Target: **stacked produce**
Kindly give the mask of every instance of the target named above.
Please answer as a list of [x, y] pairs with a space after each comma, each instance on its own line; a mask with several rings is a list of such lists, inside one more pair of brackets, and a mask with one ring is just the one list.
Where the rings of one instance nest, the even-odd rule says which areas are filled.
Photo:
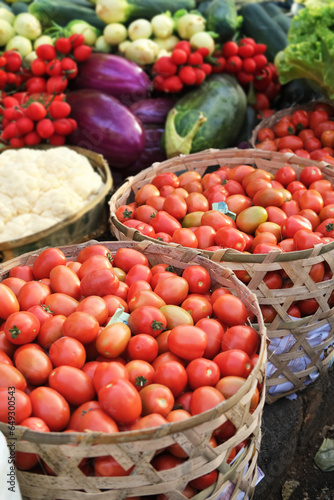
[[[259, 355], [263, 340], [260, 333], [246, 323], [255, 315], [235, 293], [215, 282], [212, 264], [189, 264], [178, 270], [165, 263], [163, 258], [149, 257], [159, 263], [152, 265], [144, 253], [130, 246], [117, 245], [114, 251], [103, 243], [84, 246], [75, 256], [66, 257], [72, 248], [48, 248], [35, 255], [33, 260], [12, 265], [0, 284], [2, 325], [0, 359], [0, 421], [42, 432], [117, 433], [161, 426], [190, 419], [208, 411], [236, 394], [258, 368]], [[87, 476], [113, 477], [140, 474], [134, 466], [123, 468], [115, 457], [98, 455], [83, 460], [79, 468]], [[239, 453], [246, 450], [251, 438], [250, 434], [234, 445], [233, 437], [239, 430], [239, 423], [225, 418], [224, 423], [211, 431], [210, 446], [214, 449], [226, 442], [227, 464]], [[180, 466], [198, 455], [198, 451], [187, 451], [187, 445], [174, 443], [150, 458], [150, 466], [157, 471]], [[49, 461], [31, 453], [17, 452], [16, 465], [17, 469], [55, 476]], [[184, 488], [184, 496], [193, 495], [215, 483], [220, 472], [210, 464], [212, 470], [191, 480]], [[254, 381], [245, 409], [250, 418], [255, 418], [263, 388]], [[8, 413], [8, 386], [16, 402], [14, 415]], [[187, 472], [195, 475], [195, 468]], [[232, 420], [234, 414], [230, 405]]]

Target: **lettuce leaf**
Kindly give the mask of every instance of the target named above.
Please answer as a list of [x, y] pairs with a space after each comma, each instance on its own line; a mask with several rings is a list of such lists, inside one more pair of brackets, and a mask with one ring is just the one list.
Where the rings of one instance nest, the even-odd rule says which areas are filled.
[[329, 99], [334, 99], [334, 2], [331, 3], [325, 7], [312, 7], [303, 9], [293, 20], [288, 35], [289, 45], [282, 51], [277, 54], [275, 60], [275, 65], [279, 74], [280, 81], [283, 85], [296, 78], [304, 78], [311, 82]]

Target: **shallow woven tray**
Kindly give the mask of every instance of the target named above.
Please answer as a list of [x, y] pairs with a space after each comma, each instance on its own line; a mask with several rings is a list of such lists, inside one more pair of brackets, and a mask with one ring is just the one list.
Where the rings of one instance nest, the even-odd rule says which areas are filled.
[[[46, 246], [53, 246], [80, 243], [99, 236], [103, 234], [108, 225], [108, 208], [106, 202], [111, 193], [113, 181], [109, 167], [103, 156], [82, 148], [71, 146], [65, 146], [86, 157], [90, 162], [95, 171], [97, 171], [103, 180], [103, 185], [97, 195], [79, 211], [54, 225], [44, 230], [22, 238], [7, 242], [0, 243], [0, 262], [4, 262], [24, 253]], [[52, 146], [44, 145], [33, 149], [50, 149]]]
[[[140, 431], [131, 431], [112, 434], [96, 433], [41, 433], [19, 426], [15, 428], [16, 450], [38, 453], [57, 475], [51, 476], [25, 471], [16, 471], [22, 494], [32, 500], [45, 499], [76, 500], [122, 500], [129, 496], [165, 493], [170, 500], [181, 500], [186, 498], [181, 492], [190, 480], [218, 468], [219, 474], [215, 484], [195, 495], [192, 500], [217, 500], [227, 486], [232, 487], [231, 500], [236, 499], [242, 491], [246, 500], [252, 498], [257, 478], [257, 459], [261, 438], [260, 426], [266, 390], [263, 390], [257, 407], [253, 414], [249, 413], [251, 397], [258, 384], [265, 386], [266, 346], [266, 332], [256, 296], [238, 280], [232, 271], [191, 252], [178, 248], [166, 248], [158, 244], [151, 244], [147, 241], [142, 243], [128, 242], [99, 242], [114, 252], [120, 248], [134, 248], [145, 253], [151, 265], [163, 262], [172, 265], [181, 272], [189, 265], [196, 264], [204, 266], [210, 274], [213, 285], [227, 287], [243, 301], [250, 313], [255, 314], [258, 320], [260, 336], [259, 360], [244, 384], [234, 396], [208, 411], [184, 421]], [[136, 465], [129, 476], [114, 478], [85, 476], [78, 467], [82, 458], [111, 455], [126, 469]], [[175, 468], [158, 472], [149, 463], [156, 452], [174, 443], [179, 443], [189, 456], [188, 460]], [[213, 431], [229, 418], [236, 427], [236, 433], [228, 440], [213, 449], [208, 442]], [[31, 265], [42, 250], [26, 254], [0, 265], [0, 280], [4, 279], [13, 265]], [[232, 448], [248, 437], [249, 443], [237, 460], [229, 466], [226, 461]], [[97, 242], [93, 240], [77, 246], [60, 247], [69, 259], [75, 258], [81, 249]], [[0, 429], [8, 439], [13, 439], [6, 424], [0, 422]]]
[[[247, 254], [231, 249], [224, 249], [213, 252], [201, 250], [193, 250], [212, 260], [222, 263], [235, 271], [246, 270], [251, 277], [248, 287], [256, 294], [260, 304], [268, 304], [274, 307], [277, 313], [275, 320], [266, 326], [269, 339], [277, 343], [277, 338], [290, 339], [290, 345], [281, 354], [276, 351], [267, 355], [274, 367], [267, 380], [267, 393], [266, 402], [271, 403], [282, 397], [304, 389], [311, 378], [326, 369], [334, 355], [334, 351], [326, 357], [326, 350], [334, 341], [334, 308], [330, 309], [327, 302], [334, 286], [334, 279], [315, 284], [309, 275], [312, 265], [321, 262], [328, 263], [334, 275], [334, 242], [324, 245], [317, 245], [314, 249], [283, 253], [274, 250], [267, 254]], [[142, 185], [150, 183], [154, 176], [160, 173], [169, 171], [179, 174], [187, 170], [195, 170], [203, 176], [207, 171], [212, 171], [223, 165], [231, 167], [241, 164], [248, 164], [275, 174], [280, 167], [286, 164], [291, 165], [298, 175], [304, 166], [317, 165], [323, 172], [324, 178], [334, 181], [334, 168], [322, 162], [317, 162], [288, 153], [269, 152], [256, 149], [241, 150], [235, 148], [223, 150], [207, 150], [196, 154], [181, 156], [159, 163], [155, 163], [151, 167], [130, 178], [114, 193], [109, 202], [110, 211], [109, 222], [111, 230], [119, 240], [126, 241], [134, 240], [141, 241], [145, 239], [152, 242], [157, 241], [132, 228], [128, 228], [117, 220], [115, 213], [117, 208], [121, 205], [134, 200], [134, 195]], [[286, 312], [293, 302], [306, 298], [316, 298], [320, 306], [315, 314], [293, 321]], [[263, 282], [264, 275], [269, 271], [283, 270], [287, 273], [293, 283], [293, 288], [270, 290]], [[327, 339], [313, 346], [308, 342], [309, 333], [319, 327], [326, 327], [330, 329]], [[300, 359], [306, 360], [306, 366], [297, 370], [291, 366]], [[172, 243], [161, 243], [168, 247], [179, 246]], [[282, 385], [288, 383], [289, 387]]]

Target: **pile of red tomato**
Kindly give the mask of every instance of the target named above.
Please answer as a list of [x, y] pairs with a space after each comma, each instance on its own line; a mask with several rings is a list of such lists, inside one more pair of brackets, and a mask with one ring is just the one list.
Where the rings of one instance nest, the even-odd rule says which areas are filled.
[[[134, 228], [146, 236], [168, 243], [176, 243], [186, 247], [214, 251], [224, 248], [230, 248], [244, 253], [265, 254], [272, 250], [290, 252], [313, 248], [316, 244], [325, 244], [334, 241], [334, 196], [333, 185], [329, 180], [324, 178], [322, 170], [317, 165], [304, 167], [298, 177], [295, 169], [289, 164], [284, 165], [274, 174], [245, 164], [230, 168], [224, 165], [212, 173], [207, 173], [202, 177], [198, 172], [189, 170], [178, 176], [171, 172], [160, 173], [137, 191], [134, 202], [117, 208], [115, 215], [125, 226]], [[283, 270], [268, 272], [263, 279], [268, 288], [273, 289], [293, 287], [293, 283]], [[318, 301], [312, 298], [299, 301], [291, 305], [288, 312], [291, 316], [300, 317], [312, 314], [318, 309]], [[325, 261], [313, 265], [310, 271], [310, 277], [317, 283], [332, 278], [332, 270]], [[276, 314], [275, 309], [270, 305], [261, 307], [265, 321], [272, 322]], [[246, 271], [235, 271], [237, 277], [247, 284], [251, 278]], [[333, 296], [328, 302], [333, 305]]]
[[334, 107], [326, 103], [315, 103], [313, 109], [309, 111], [300, 109], [284, 116], [271, 126], [263, 127], [258, 131], [256, 148], [269, 151], [287, 152], [317, 161], [324, 161], [330, 164], [334, 165]]
[[[16, 265], [0, 285], [0, 421], [25, 426], [40, 432], [64, 431], [117, 433], [122, 431], [149, 428], [190, 418], [214, 407], [237, 392], [245, 382], [258, 360], [260, 335], [249, 323], [253, 318], [242, 301], [228, 289], [213, 284], [206, 268], [195, 263], [178, 272], [166, 264], [150, 264], [145, 254], [132, 248], [118, 248], [113, 255], [105, 244], [93, 244], [80, 250], [76, 259], [67, 259], [60, 248], [47, 248], [39, 254], [32, 265]], [[129, 475], [132, 469], [124, 470], [110, 455], [82, 461], [80, 467], [86, 475], [109, 476]], [[185, 451], [177, 443], [154, 457], [151, 464], [158, 470], [173, 468], [188, 459]], [[42, 473], [55, 474], [36, 454], [16, 452], [16, 468]], [[215, 470], [190, 482], [184, 493], [190, 498], [197, 492], [216, 481], [218, 474]], [[213, 432], [210, 442], [214, 447], [233, 436], [237, 428], [228, 420]], [[261, 387], [257, 387], [253, 394], [249, 409], [252, 413], [258, 405]], [[229, 461], [247, 444], [247, 440], [232, 448]], [[14, 413], [8, 409], [9, 396], [15, 405]], [[156, 500], [166, 499], [162, 493]]]

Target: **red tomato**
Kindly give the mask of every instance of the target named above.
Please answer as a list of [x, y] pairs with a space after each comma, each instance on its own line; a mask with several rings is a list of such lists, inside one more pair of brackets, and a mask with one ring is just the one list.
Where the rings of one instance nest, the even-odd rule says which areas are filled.
[[314, 245], [320, 244], [322, 243], [322, 239], [318, 236], [311, 230], [304, 229], [300, 229], [293, 235], [293, 239], [295, 244], [296, 250], [303, 250], [314, 247]]
[[152, 184], [148, 183], [139, 188], [139, 189], [135, 195], [135, 202], [139, 205], [141, 205], [145, 203], [147, 198], [153, 196], [159, 196], [160, 192], [158, 188]]
[[96, 368], [94, 372], [93, 379], [94, 386], [97, 393], [98, 393], [100, 389], [108, 384], [114, 380], [120, 378], [129, 379], [129, 376], [125, 366], [125, 364], [123, 364], [117, 360], [112, 360], [111, 362], [107, 361], [102, 361]]
[[[280, 150], [286, 148], [290, 149], [293, 151], [298, 150], [303, 148], [303, 145], [307, 151], [308, 150], [305, 144], [305, 142], [303, 143], [302, 139], [299, 137], [295, 135], [288, 135], [280, 138], [278, 142], [278, 149]], [[315, 140], [313, 139], [308, 139], [311, 140]]]
[[175, 230], [182, 227], [179, 221], [174, 217], [167, 212], [163, 210], [158, 212], [156, 216], [152, 219], [151, 224], [156, 232], [164, 232], [172, 236]]
[[211, 280], [209, 272], [202, 266], [198, 265], [190, 265], [182, 271], [182, 276], [187, 282], [189, 286], [189, 293], [198, 293], [202, 294], [207, 292], [209, 289], [211, 284]]
[[208, 342], [208, 338], [205, 331], [198, 327], [190, 325], [179, 325], [172, 329], [168, 337], [168, 347], [172, 353], [186, 360], [191, 360], [203, 356], [206, 347]]
[[78, 406], [86, 402], [94, 399], [95, 395], [95, 390], [92, 379], [84, 372], [76, 367], [64, 365], [56, 367], [49, 375], [49, 386], [55, 390], [63, 396], [70, 405]]
[[[32, 411], [32, 407], [31, 402], [29, 397], [26, 393], [19, 389], [9, 385], [5, 385], [7, 386], [0, 388], [0, 422], [8, 423], [11, 425], [19, 425], [22, 421], [30, 416]], [[15, 429], [9, 429], [13, 431]]]
[[34, 340], [37, 336], [39, 332], [40, 328], [40, 323], [37, 317], [33, 313], [26, 311], [19, 311], [11, 314], [7, 319], [4, 325], [4, 329], [7, 339], [14, 344], [20, 345], [25, 344]]
[[134, 218], [138, 220], [147, 224], [150, 224], [152, 218], [157, 214], [157, 210], [151, 206], [147, 204], [143, 205], [141, 205], [135, 209], [134, 216]]
[[199, 295], [190, 295], [182, 302], [181, 307], [187, 311], [192, 317], [194, 322], [195, 323], [202, 318], [209, 317], [212, 315], [212, 306], [210, 301], [206, 297]]
[[237, 326], [233, 326], [227, 329], [223, 334], [221, 347], [222, 351], [227, 351], [231, 349], [239, 349], [247, 353], [250, 357], [255, 354], [259, 346], [260, 340], [259, 333], [255, 329], [250, 326], [246, 325], [239, 325]]
[[[162, 210], [168, 213], [176, 219], [179, 220], [183, 219], [187, 212], [187, 203], [185, 199], [177, 194], [172, 193], [166, 197], [163, 206]], [[156, 216], [157, 211], [154, 215]]]
[[4, 284], [0, 282], [0, 318], [5, 320], [12, 314], [20, 310], [20, 306], [17, 298], [13, 290]]
[[[76, 428], [69, 427], [76, 430], [79, 432], [89, 432], [87, 431], [95, 432], [114, 433], [118, 432], [118, 427], [115, 421], [100, 408], [89, 407], [87, 410], [83, 410], [83, 406], [88, 403], [84, 403], [84, 404], [80, 406], [82, 415], [77, 424]], [[99, 458], [103, 458], [98, 456], [97, 461]], [[92, 402], [88, 402], [89, 405]]]
[[153, 383], [155, 371], [153, 367], [149, 362], [139, 359], [134, 359], [129, 361], [125, 366], [128, 373], [130, 382], [135, 386], [138, 391], [142, 390], [145, 386]]
[[167, 325], [167, 321], [165, 317], [162, 312], [158, 308], [150, 306], [143, 306], [138, 308], [131, 312], [128, 321], [128, 325], [133, 335], [141, 333], [145, 333], [151, 335], [155, 337], [165, 329]]
[[309, 125], [309, 117], [307, 112], [303, 110], [297, 110], [292, 113], [291, 117], [291, 121], [296, 128], [297, 131], [302, 130], [308, 127]]
[[197, 248], [198, 246], [198, 242], [196, 237], [193, 231], [189, 228], [180, 228], [175, 230], [173, 234], [172, 241], [177, 244], [186, 247], [193, 248]]
[[27, 381], [29, 383], [36, 386], [40, 385], [44, 385], [47, 381], [50, 374], [53, 368], [52, 362], [45, 352], [41, 350], [27, 347], [19, 353], [18, 353], [15, 359], [15, 364], [18, 369], [23, 375]]
[[317, 181], [323, 179], [323, 176], [322, 171], [319, 167], [313, 166], [304, 166], [302, 170], [299, 177], [300, 177], [300, 182], [302, 182], [305, 186], [309, 188], [310, 185], [315, 181]]
[[41, 303], [45, 304], [46, 299], [51, 293], [50, 288], [45, 284], [41, 282], [37, 281], [31, 281], [23, 285], [19, 292], [17, 299], [20, 305], [21, 311], [26, 310], [35, 305], [39, 305]]
[[116, 251], [113, 262], [114, 267], [119, 267], [127, 273], [135, 264], [142, 264], [148, 266], [148, 260], [146, 256], [142, 253], [137, 250], [130, 248], [121, 248]]
[[[72, 270], [68, 267], [63, 265], [59, 265], [52, 268], [50, 272], [50, 285], [53, 292], [57, 293], [63, 293], [72, 297], [77, 300], [81, 297], [80, 280], [77, 274]], [[84, 266], [84, 263], [80, 269]]]
[[231, 248], [237, 250], [241, 252], [245, 250], [246, 244], [246, 240], [241, 231], [235, 228], [229, 227], [224, 227], [217, 230], [215, 238], [215, 243], [220, 246], [224, 248]]
[[319, 215], [313, 210], [312, 210], [308, 208], [301, 210], [299, 213], [299, 215], [304, 217], [310, 221], [312, 225], [313, 230], [320, 224], [321, 220], [319, 216], [320, 215], [321, 211], [320, 211]]
[[99, 365], [100, 362], [98, 361], [88, 361], [83, 365], [82, 370], [83, 371], [89, 375], [92, 380], [93, 380], [94, 374], [96, 369]]
[[127, 346], [127, 353], [130, 360], [143, 360], [148, 362], [152, 362], [158, 355], [159, 347], [158, 343], [156, 339], [150, 335], [144, 334], [138, 334], [129, 339]]
[[252, 200], [248, 197], [244, 195], [240, 194], [235, 194], [230, 196], [226, 199], [226, 203], [230, 212], [234, 213], [237, 215], [242, 211], [247, 208], [249, 208], [252, 204]]
[[[0, 285], [4, 285], [11, 289], [14, 293], [17, 298], [19, 291], [25, 283], [25, 281], [19, 278], [15, 277], [8, 277], [3, 280]], [[2, 307], [4, 306], [3, 302], [2, 304], [1, 302]], [[7, 319], [5, 318], [4, 318], [2, 319]]]
[[92, 315], [88, 313], [81, 311], [76, 311], [66, 318], [63, 325], [63, 335], [74, 338], [79, 341], [83, 344], [87, 344], [97, 338], [99, 330], [99, 324], [96, 318]]
[[162, 186], [166, 185], [170, 185], [175, 188], [179, 187], [180, 182], [178, 177], [175, 173], [171, 172], [164, 172], [159, 174], [157, 174], [151, 181], [154, 186], [156, 186], [159, 190]]
[[225, 399], [221, 392], [214, 387], [208, 386], [202, 386], [195, 389], [192, 394], [190, 401], [190, 408], [189, 408], [191, 415], [196, 415], [206, 411], [213, 408], [223, 401], [226, 400]]
[[51, 345], [49, 349], [49, 356], [51, 360], [54, 367], [65, 365], [73, 366], [78, 368], [82, 368], [85, 363], [86, 359], [86, 353], [83, 344], [76, 339], [71, 337], [64, 336], [54, 341]]
[[37, 339], [38, 344], [42, 346], [44, 349], [48, 349], [55, 340], [59, 339], [63, 335], [62, 330], [62, 326], [66, 318], [65, 316], [61, 315], [52, 316], [41, 325], [40, 330], [38, 334]]
[[316, 212], [317, 213], [321, 212], [320, 211], [323, 207], [323, 200], [321, 194], [317, 191], [313, 189], [308, 189], [307, 191], [302, 194], [299, 200], [299, 204], [301, 209], [310, 209]]
[[[234, 376], [228, 376], [221, 378], [218, 382], [215, 387], [221, 392], [226, 399], [228, 399], [238, 392], [239, 389], [245, 385], [246, 379], [242, 377]], [[250, 407], [249, 409], [252, 414], [258, 405], [259, 401], [259, 391], [257, 387], [256, 387], [252, 396], [250, 403]]]
[[96, 348], [99, 353], [104, 356], [108, 358], [116, 358], [125, 351], [131, 336], [131, 331], [129, 327], [125, 324], [120, 322], [116, 322], [109, 325], [102, 329], [96, 340]]
[[147, 198], [146, 203], [146, 204], [152, 207], [156, 210], [158, 211], [163, 210], [163, 206], [165, 199], [165, 197], [161, 196], [154, 196]]
[[115, 273], [110, 269], [106, 269], [101, 268], [90, 272], [83, 277], [80, 283], [81, 294], [85, 297], [89, 295], [95, 295], [102, 296], [111, 294], [115, 294], [119, 286], [119, 280]]
[[205, 474], [194, 479], [189, 482], [189, 485], [193, 487], [197, 490], [203, 490], [209, 487], [214, 484], [217, 480], [218, 475], [218, 471], [215, 469]]
[[139, 307], [146, 306], [152, 306], [160, 309], [162, 307], [166, 305], [163, 299], [158, 295], [154, 292], [150, 290], [138, 290], [128, 302], [128, 308], [131, 312]]
[[290, 215], [281, 225], [282, 237], [285, 238], [293, 238], [294, 235], [298, 230], [303, 229], [308, 229], [312, 231], [312, 225], [310, 221], [304, 217], [303, 217], [299, 215]]
[[159, 281], [154, 288], [154, 292], [158, 294], [165, 302], [167, 304], [180, 305], [184, 301], [188, 294], [189, 288], [188, 281], [183, 277], [177, 276], [173, 276]]
[[197, 247], [200, 249], [204, 249], [210, 246], [214, 245], [216, 231], [210, 226], [200, 226], [195, 229], [194, 233], [197, 239]]
[[27, 383], [22, 373], [15, 367], [9, 364], [5, 363], [0, 363], [0, 388], [5, 388], [10, 387], [14, 390], [16, 389], [20, 390], [25, 391], [27, 387]]
[[261, 303], [260, 307], [264, 322], [267, 323], [272, 323], [275, 318], [277, 313], [275, 309], [272, 306], [263, 304], [263, 306]]
[[136, 264], [129, 270], [126, 276], [125, 281], [125, 282], [129, 287], [134, 283], [138, 281], [146, 281], [150, 283], [152, 276], [151, 270], [148, 266], [141, 264]]
[[219, 367], [221, 374], [221, 378], [229, 375], [240, 376], [246, 379], [252, 370], [252, 366], [250, 358], [247, 353], [239, 349], [230, 349], [230, 350], [219, 353], [213, 360]]
[[78, 254], [76, 260], [81, 263], [82, 263], [88, 258], [94, 255], [96, 255], [111, 256], [110, 251], [105, 245], [98, 244], [94, 244], [83, 248]]
[[250, 183], [260, 179], [265, 180], [269, 182], [273, 179], [273, 175], [270, 173], [262, 169], [255, 169], [248, 174], [240, 181], [242, 185], [246, 190], [247, 192], [247, 187]]
[[0, 363], [4, 363], [13, 366], [13, 363], [11, 359], [6, 353], [6, 352], [1, 349], [0, 350]]
[[213, 310], [218, 319], [227, 325], [232, 326], [242, 324], [246, 322], [248, 316], [248, 312], [246, 308], [241, 299], [237, 297], [232, 294], [225, 294], [220, 296], [219, 296], [213, 304]]
[[155, 371], [153, 381], [153, 383], [163, 385], [169, 388], [175, 398], [182, 394], [187, 386], [188, 380], [188, 376], [186, 370], [182, 364], [177, 361], [171, 361], [160, 365]]
[[[148, 291], [152, 291], [152, 285], [145, 280], [139, 280], [136, 282], [132, 283], [129, 287], [126, 300], [129, 303], [135, 294], [139, 291], [144, 291], [144, 290]], [[161, 273], [156, 273], [159, 274]]]
[[30, 398], [32, 409], [32, 415], [40, 418], [44, 420], [46, 424], [50, 429], [50, 431], [57, 432], [66, 428], [70, 419], [70, 408], [65, 398], [57, 391], [50, 387], [41, 386], [34, 389], [30, 394]]
[[39, 280], [43, 278], [48, 278], [50, 275], [50, 271], [55, 267], [59, 265], [65, 266], [66, 262], [66, 257], [60, 249], [56, 248], [47, 248], [39, 254], [33, 264], [32, 269], [33, 275], [35, 280]]
[[95, 317], [99, 324], [100, 325], [105, 324], [109, 315], [108, 306], [106, 302], [102, 297], [93, 295], [85, 298], [77, 305], [76, 311], [83, 312], [87, 313]]
[[[140, 394], [147, 388], [143, 388], [139, 393], [130, 381], [123, 378], [115, 379], [100, 389], [98, 393], [98, 399], [102, 408], [109, 416], [115, 420], [117, 424], [128, 424], [133, 422], [140, 417], [142, 410], [142, 402]], [[150, 384], [152, 385], [147, 387], [151, 387], [155, 384]]]
[[[299, 215], [300, 209], [298, 201], [296, 199], [292, 199], [283, 203], [280, 208], [284, 211], [288, 218], [289, 217], [293, 215]], [[296, 193], [299, 193], [299, 190], [294, 192], [293, 197], [295, 197]]]
[[286, 213], [280, 208], [279, 207], [271, 206], [267, 206], [266, 209], [268, 216], [268, 222], [272, 222], [277, 224], [280, 225], [287, 217]]
[[110, 455], [106, 456], [97, 457], [94, 461], [94, 474], [99, 477], [117, 477], [128, 476], [131, 472], [134, 467], [133, 466], [126, 470]]
[[311, 298], [309, 299], [305, 299], [297, 302], [297, 306], [299, 309], [302, 317], [313, 315], [317, 310], [319, 306], [318, 302], [315, 298]]
[[[15, 465], [18, 469], [23, 470], [28, 470], [32, 468], [37, 465], [40, 459], [39, 455], [32, 453], [20, 452], [16, 452], [15, 457]], [[29, 417], [25, 419], [20, 423], [21, 426], [29, 428], [34, 431], [39, 432], [50, 432], [49, 428], [43, 420], [37, 417]]]
[[142, 407], [142, 416], [148, 415], [152, 413], [157, 413], [165, 417], [169, 414], [173, 407], [175, 399], [171, 390], [167, 386], [157, 383], [153, 383], [143, 388], [139, 393], [141, 399]]
[[22, 265], [24, 266], [16, 266], [12, 267], [9, 271], [9, 277], [16, 277], [21, 279], [27, 282], [33, 280], [34, 278], [33, 274], [32, 267], [27, 265]]
[[234, 180], [230, 179], [229, 179], [223, 186], [228, 193], [229, 196], [237, 195], [241, 195], [245, 196], [247, 194], [246, 193], [242, 185], [238, 182]]
[[315, 181], [310, 184], [309, 189], [312, 189], [317, 191], [322, 195], [327, 192], [332, 192], [333, 190], [333, 185], [330, 180], [325, 179], [321, 179], [316, 181]]
[[77, 307], [79, 304], [78, 300], [65, 294], [61, 293], [53, 293], [47, 297], [44, 302], [44, 305], [48, 307], [52, 311], [54, 315], [62, 315], [66, 317], [75, 312]]
[[235, 227], [235, 222], [227, 215], [217, 210], [208, 210], [202, 215], [201, 220], [201, 225], [207, 225], [213, 227], [215, 231], [222, 227]]
[[123, 223], [126, 221], [134, 218], [135, 211], [131, 209], [132, 208], [128, 205], [125, 204], [118, 207], [115, 212], [115, 215], [119, 221]]
[[224, 330], [221, 324], [216, 320], [212, 318], [202, 318], [194, 325], [199, 328], [200, 328], [206, 332], [208, 340], [206, 348], [205, 348], [203, 356], [206, 358], [212, 359], [215, 355], [219, 353], [221, 349], [221, 342]]
[[242, 181], [246, 176], [246, 175], [255, 170], [255, 168], [249, 165], [242, 165], [244, 164], [236, 166], [229, 171], [229, 178], [241, 183]]
[[220, 371], [218, 365], [214, 361], [204, 358], [197, 358], [189, 362], [187, 366], [186, 370], [188, 377], [188, 381], [189, 387], [193, 390], [199, 387], [204, 386], [215, 386], [218, 381], [220, 377]]

